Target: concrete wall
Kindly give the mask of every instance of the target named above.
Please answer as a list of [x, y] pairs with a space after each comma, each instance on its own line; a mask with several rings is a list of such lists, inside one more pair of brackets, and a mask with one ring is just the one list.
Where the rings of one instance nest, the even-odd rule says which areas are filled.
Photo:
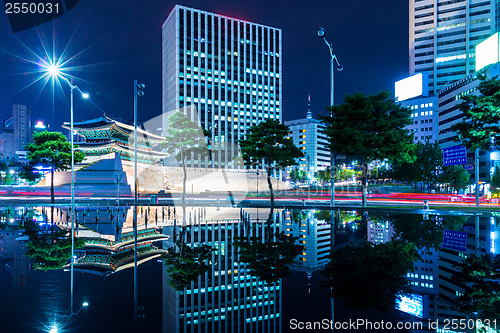
[[[257, 191], [262, 192], [269, 191], [265, 171], [260, 169], [257, 176], [257, 170], [248, 170], [193, 168], [187, 168], [186, 193], [191, 194], [196, 194], [208, 192], [225, 192], [244, 193]], [[84, 161], [91, 164], [84, 166], [77, 166], [75, 174], [75, 186], [86, 187], [116, 187], [115, 174], [123, 174], [120, 183], [120, 191], [127, 194], [127, 189], [134, 189], [134, 163], [129, 161], [123, 161], [114, 153], [98, 157], [89, 158]], [[161, 190], [172, 193], [182, 193], [183, 172], [182, 167], [168, 167], [138, 163], [138, 188], [141, 193], [156, 193]], [[56, 172], [54, 181], [56, 186], [65, 186], [71, 184], [71, 171]], [[271, 177], [274, 190], [290, 189], [290, 185]], [[50, 186], [50, 174], [39, 182], [38, 186]]]

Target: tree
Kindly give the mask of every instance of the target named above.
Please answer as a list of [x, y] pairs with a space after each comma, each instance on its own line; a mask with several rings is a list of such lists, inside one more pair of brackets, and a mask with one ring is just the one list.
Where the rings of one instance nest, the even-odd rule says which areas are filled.
[[10, 171], [9, 166], [4, 162], [0, 162], [0, 169], [1, 185], [10, 185], [13, 183], [14, 179], [11, 174]]
[[[27, 256], [33, 259], [33, 266], [35, 269], [48, 270], [57, 270], [62, 268], [71, 258], [71, 236], [67, 231], [59, 229], [57, 230], [52, 229], [50, 232], [41, 230], [34, 222], [28, 221], [25, 225], [25, 233], [29, 238], [27, 245]], [[75, 249], [82, 249], [85, 244], [83, 239], [79, 238], [75, 238]]]
[[[50, 168], [51, 180], [51, 200], [52, 208], [55, 202], [54, 185], [54, 175], [55, 171], [65, 171], [71, 169], [71, 144], [61, 132], [52, 132], [44, 131], [33, 134], [33, 143], [28, 144], [24, 147], [28, 153], [27, 156], [29, 163], [23, 167], [23, 171], [19, 177], [32, 181], [34, 181], [42, 177], [42, 174], [34, 172], [34, 167], [41, 165]], [[79, 163], [83, 161], [86, 155], [81, 152], [74, 151], [74, 162]], [[53, 208], [52, 210], [52, 221], [53, 219]]]
[[167, 271], [169, 275], [169, 284], [176, 290], [181, 291], [199, 276], [209, 270], [210, 266], [206, 264], [212, 252], [212, 248], [208, 245], [190, 246], [182, 240], [178, 240], [175, 244], [176, 246], [169, 248], [166, 253], [162, 254], [162, 258], [167, 266]]
[[270, 191], [271, 207], [274, 208], [274, 194], [271, 179], [271, 173], [274, 167], [285, 167], [298, 164], [295, 159], [303, 156], [303, 153], [296, 147], [291, 139], [287, 138], [289, 131], [289, 127], [276, 120], [268, 118], [266, 120], [249, 128], [246, 138], [239, 141], [243, 158], [246, 164], [259, 164], [263, 162], [266, 167], [268, 187]]
[[290, 175], [290, 179], [293, 181], [302, 183], [303, 182], [307, 179], [307, 175], [305, 171], [304, 170], [300, 170], [296, 167], [295, 167], [291, 170]]
[[428, 251], [432, 249], [439, 250], [442, 244], [444, 230], [457, 230], [467, 222], [467, 216], [439, 216], [437, 215], [428, 217], [424, 220], [424, 216], [416, 214], [392, 214], [386, 218], [393, 224], [394, 232], [394, 236], [406, 242], [415, 244], [419, 250], [424, 248]]
[[478, 88], [480, 95], [474, 95], [470, 94], [462, 97], [463, 102], [460, 106], [460, 110], [464, 113], [464, 117], [462, 121], [450, 127], [451, 131], [458, 131], [458, 136], [455, 141], [461, 141], [468, 149], [474, 149], [491, 150], [500, 138], [500, 82], [497, 78], [487, 79], [485, 75], [477, 74], [480, 81]]
[[[181, 164], [183, 171], [183, 182], [182, 205], [184, 208], [185, 206], [187, 173], [186, 166], [186, 161], [189, 159], [195, 158], [208, 153], [207, 143], [205, 141], [206, 132], [195, 122], [190, 120], [183, 112], [176, 112], [168, 118], [168, 127], [166, 131], [165, 141], [160, 146], [165, 149], [169, 153], [174, 154], [177, 161]], [[185, 223], [185, 215], [183, 221]]]
[[346, 95], [343, 104], [329, 107], [332, 116], [322, 117], [327, 126], [325, 132], [329, 139], [329, 147], [332, 153], [344, 155], [349, 158], [357, 159], [363, 167], [362, 186], [362, 205], [366, 208], [367, 186], [367, 165], [373, 161], [386, 159], [390, 162], [400, 160], [413, 161], [412, 151], [413, 147], [413, 135], [404, 127], [411, 124], [410, 110], [399, 105], [391, 96], [390, 91], [382, 91], [375, 95], [367, 95], [359, 93], [352, 95]]
[[319, 179], [321, 183], [329, 182], [331, 179], [331, 168], [329, 167], [325, 168], [327, 169], [322, 170], [318, 170], [317, 174], [317, 178]]
[[470, 312], [477, 312], [479, 318], [483, 319], [490, 318], [496, 318], [500, 317], [500, 255], [493, 255], [489, 253], [481, 256], [471, 255], [455, 267], [459, 269], [454, 275], [454, 280], [461, 284], [465, 285], [465, 293], [458, 298], [459, 305], [463, 311]]
[[440, 182], [444, 184], [448, 184], [452, 188], [457, 191], [463, 190], [468, 187], [470, 175], [461, 165], [453, 165], [451, 166], [443, 166], [443, 172], [440, 176]]
[[414, 262], [420, 257], [414, 244], [398, 240], [375, 245], [367, 242], [360, 246], [353, 246], [349, 245], [332, 251], [330, 255], [330, 261], [323, 270], [323, 274], [332, 280], [327, 284], [331, 288], [333, 296], [342, 298], [347, 306], [357, 309], [372, 308], [385, 310], [394, 307], [396, 295], [409, 292], [409, 282], [406, 278], [407, 273], [413, 270]]
[[[250, 237], [250, 233], [246, 236], [242, 235], [234, 237], [233, 245], [238, 248], [239, 261], [246, 264], [249, 271], [254, 275], [259, 277], [269, 283], [277, 282], [280, 279], [288, 275], [290, 271], [289, 266], [293, 262], [294, 258], [302, 252], [304, 247], [295, 243], [298, 239], [298, 237], [287, 236], [284, 232], [277, 232], [273, 233], [272, 223], [274, 215], [272, 208], [265, 223], [263, 236], [254, 236]], [[296, 211], [297, 215], [291, 218], [298, 218], [303, 215], [301, 211]]]
[[438, 180], [439, 176], [438, 170], [443, 163], [443, 156], [442, 151], [437, 142], [431, 143], [428, 141], [424, 144], [418, 142], [416, 149], [416, 158], [414, 163], [418, 172], [417, 179], [422, 182], [424, 186], [427, 185], [427, 190], [430, 191], [431, 184], [436, 184]]
[[500, 189], [500, 167], [497, 165], [494, 170], [494, 173], [491, 179], [491, 186], [498, 189], [499, 187]]

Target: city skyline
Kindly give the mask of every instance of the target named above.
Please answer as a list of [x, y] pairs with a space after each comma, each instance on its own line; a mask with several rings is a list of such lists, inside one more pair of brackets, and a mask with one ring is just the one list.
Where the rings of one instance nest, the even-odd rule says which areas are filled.
[[[181, 1], [161, 3], [154, 1], [143, 2], [143, 15], [136, 17], [133, 2], [126, 1], [112, 14], [113, 3], [107, 2], [85, 1], [78, 4], [73, 10], [52, 22], [21, 32], [12, 34], [5, 14], [0, 20], [1, 31], [0, 39], [4, 48], [0, 56], [2, 77], [2, 94], [0, 98], [0, 112], [2, 116], [16, 103], [25, 103], [33, 112], [33, 121], [44, 120], [50, 123], [52, 118], [52, 99], [49, 85], [42, 91], [39, 83], [24, 89], [35, 77], [30, 71], [36, 70], [36, 66], [21, 58], [31, 58], [31, 54], [21, 43], [27, 44], [36, 53], [40, 52], [42, 39], [48, 49], [52, 48], [52, 33], [56, 36], [56, 48], [60, 54], [69, 39], [67, 55], [79, 55], [71, 62], [71, 66], [83, 66], [70, 73], [81, 79], [74, 82], [83, 90], [90, 92], [91, 102], [75, 99], [75, 120], [82, 120], [107, 114], [128, 120], [132, 119], [132, 80], [137, 79], [146, 84], [145, 96], [139, 100], [139, 118], [145, 121], [161, 113], [161, 26], [176, 3], [199, 9], [282, 29], [283, 33], [283, 120], [296, 119], [305, 116], [307, 91], [311, 91], [313, 116], [318, 115], [329, 103], [329, 59], [328, 50], [315, 32], [321, 25], [327, 30], [327, 38], [333, 45], [339, 59], [347, 70], [336, 74], [336, 100], [339, 104], [346, 93], [362, 92], [375, 93], [384, 89], [392, 90], [392, 82], [408, 76], [407, 21], [408, 3], [393, 7], [367, 2], [337, 6], [320, 1], [304, 11], [299, 2], [293, 3], [254, 4], [248, 3], [232, 4], [226, 1], [215, 1], [208, 3], [197, 1]], [[67, 117], [59, 116], [69, 105], [69, 89], [63, 84], [66, 102], [59, 91], [55, 96], [55, 130], [61, 130], [60, 123], [69, 120], [69, 111]], [[391, 36], [391, 41], [384, 38], [377, 41], [374, 36]], [[352, 14], [358, 15], [356, 21], [347, 19]], [[405, 15], [393, 15], [398, 11], [405, 10]]]

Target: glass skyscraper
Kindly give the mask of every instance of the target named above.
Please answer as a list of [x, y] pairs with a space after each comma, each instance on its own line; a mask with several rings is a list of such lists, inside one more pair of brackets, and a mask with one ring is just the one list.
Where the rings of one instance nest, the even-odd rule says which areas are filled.
[[162, 127], [167, 128], [168, 115], [173, 111], [181, 110], [211, 133], [208, 138], [213, 162], [206, 157], [191, 160], [191, 166], [226, 168], [235, 167], [232, 162], [238, 154], [238, 140], [243, 138], [248, 128], [268, 118], [282, 120], [282, 84], [282, 34], [280, 29], [178, 5], [175, 5], [162, 27], [162, 97], [163, 112]]
[[410, 10], [409, 25], [410, 75], [422, 72], [429, 73], [429, 95], [436, 95], [439, 90], [451, 82], [461, 79], [470, 74], [475, 72], [475, 46], [499, 29], [499, 15], [500, 0], [409, 0], [409, 6]]

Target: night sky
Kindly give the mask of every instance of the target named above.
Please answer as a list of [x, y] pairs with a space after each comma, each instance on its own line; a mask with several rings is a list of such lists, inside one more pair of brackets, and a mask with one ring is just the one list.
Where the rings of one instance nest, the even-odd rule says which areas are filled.
[[322, 0], [255, 0], [251, 1], [203, 0], [82, 0], [74, 9], [51, 22], [13, 34], [4, 10], [0, 14], [0, 116], [4, 117], [10, 114], [13, 103], [26, 104], [31, 108], [33, 121], [42, 120], [49, 123], [54, 119], [53, 129], [61, 131], [60, 124], [69, 120], [69, 87], [63, 83], [63, 90], [56, 87], [54, 95], [50, 83], [44, 87], [42, 80], [32, 84], [40, 75], [35, 64], [36, 58], [31, 51], [43, 57], [45, 47], [50, 54], [54, 50], [59, 57], [65, 51], [64, 58], [75, 57], [66, 65], [73, 68], [67, 72], [79, 78], [73, 82], [91, 95], [90, 102], [75, 97], [75, 121], [93, 118], [103, 113], [128, 120], [133, 119], [133, 79], [146, 83], [145, 96], [139, 99], [139, 119], [144, 121], [161, 114], [161, 26], [176, 3], [195, 8], [279, 28], [283, 30], [283, 119], [287, 120], [305, 117], [307, 106], [307, 94], [310, 89], [313, 115], [324, 113], [329, 102], [329, 54], [326, 45], [316, 34], [318, 26], [324, 27], [344, 70], [335, 74], [335, 103], [341, 103], [345, 95], [356, 92], [373, 93], [386, 89], [393, 91], [394, 81], [408, 77], [408, 1], [398, 0]]

